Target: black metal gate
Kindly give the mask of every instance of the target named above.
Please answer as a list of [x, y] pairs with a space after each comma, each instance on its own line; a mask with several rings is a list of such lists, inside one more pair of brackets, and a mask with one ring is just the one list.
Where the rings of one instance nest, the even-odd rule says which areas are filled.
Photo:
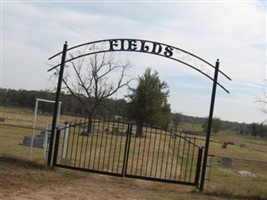
[[[229, 91], [218, 82], [218, 75], [221, 74], [230, 81], [232, 79], [219, 69], [219, 59], [214, 65], [196, 55], [182, 49], [169, 45], [158, 42], [146, 40], [123, 38], [118, 38], [114, 39], [107, 39], [88, 42], [68, 48], [67, 41], [63, 46], [63, 51], [56, 54], [48, 59], [62, 58], [60, 62], [48, 70], [50, 71], [60, 67], [59, 72], [53, 119], [51, 131], [51, 137], [47, 161], [48, 165], [57, 165], [74, 168], [82, 169], [104, 173], [109, 173], [118, 175], [120, 171], [126, 176], [175, 182], [197, 185], [198, 183], [202, 149], [196, 145], [193, 140], [178, 134], [173, 138], [180, 138], [178, 144], [174, 141], [172, 145], [171, 139], [174, 133], [164, 132], [159, 134], [165, 140], [170, 143], [170, 149], [167, 151], [158, 150], [158, 154], [152, 151], [153, 158], [158, 155], [156, 169], [153, 165], [150, 170], [148, 166], [143, 173], [143, 164], [134, 170], [135, 161], [139, 162], [140, 152], [144, 156], [151, 154], [150, 147], [147, 151], [143, 146], [139, 148], [137, 157], [137, 160], [135, 150], [130, 150], [132, 145], [130, 141], [134, 134], [128, 129], [126, 136], [116, 137], [116, 141], [121, 138], [120, 154], [122, 146], [125, 146], [122, 165], [121, 158], [117, 158], [114, 151], [113, 167], [105, 166], [106, 161], [100, 162], [103, 157], [98, 157], [99, 159], [96, 168], [95, 163], [96, 159], [93, 160], [93, 166], [91, 166], [91, 156], [95, 154], [95, 158], [104, 151], [106, 154], [106, 149], [98, 146], [94, 150], [93, 143], [93, 138], [85, 140], [87, 144], [91, 141], [90, 152], [87, 152], [88, 144], [85, 145], [84, 156], [82, 150], [84, 145], [83, 140], [79, 137], [80, 133], [73, 135], [73, 140], [76, 136], [77, 144], [77, 148], [73, 143], [71, 149], [71, 157], [64, 151], [63, 159], [58, 161], [57, 159], [60, 142], [60, 136], [58, 136], [56, 145], [54, 150], [54, 142], [56, 130], [57, 116], [59, 105], [59, 100], [65, 64], [79, 58], [91, 55], [108, 52], [117, 52], [121, 51], [128, 52], [135, 52], [151, 54], [167, 58], [183, 64], [197, 71], [208, 78], [213, 82], [210, 105], [207, 130], [200, 185], [199, 190], [203, 191], [205, 178], [210, 139], [213, 114], [217, 85], [229, 94]], [[176, 162], [180, 167], [178, 171], [173, 171], [173, 167], [166, 164], [165, 177], [163, 170], [158, 171], [158, 165], [162, 160], [162, 163], [170, 161], [168, 159], [164, 161], [166, 152], [168, 157], [171, 156], [171, 163]], [[106, 133], [102, 130], [98, 133], [92, 133], [91, 136], [97, 134], [96, 138], [101, 137], [101, 142], [103, 142], [104, 134], [113, 134], [108, 131]], [[211, 67], [214, 72], [213, 77], [203, 71], [203, 66]], [[80, 159], [75, 158], [73, 162], [72, 156], [73, 151], [76, 147], [75, 154], [77, 156], [80, 147]], [[73, 52], [83, 47], [83, 53], [73, 57]], [[128, 166], [128, 160], [132, 154], [132, 167], [130, 172]], [[159, 137], [150, 133], [145, 135], [146, 137], [157, 138]], [[117, 147], [109, 143], [111, 150]], [[108, 135], [106, 142], [113, 141]], [[64, 149], [69, 149], [65, 142]], [[189, 175], [187, 171], [188, 165], [190, 166]], [[159, 159], [163, 153], [164, 160]], [[152, 165], [152, 163], [147, 161], [146, 165]], [[113, 168], [117, 163], [117, 171]], [[140, 144], [145, 142], [140, 139]], [[178, 152], [183, 152], [181, 157]], [[186, 154], [190, 157], [183, 158]], [[195, 177], [195, 181], [192, 181], [192, 177]], [[170, 153], [172, 147], [174, 152]], [[102, 48], [95, 48], [99, 45]], [[191, 159], [190, 158], [192, 150], [193, 151]], [[79, 165], [75, 161], [79, 160]], [[172, 173], [176, 174], [173, 178]], [[112, 151], [107, 153], [111, 155]], [[54, 160], [52, 158], [54, 151]], [[145, 159], [142, 158], [142, 164]], [[186, 160], [186, 164], [184, 164], [184, 159]], [[160, 167], [163, 169], [163, 163]], [[158, 144], [163, 145], [160, 141]], [[62, 164], [66, 162], [70, 164]], [[168, 175], [170, 179], [166, 179]], [[164, 148], [166, 144], [164, 141]], [[87, 154], [90, 155], [88, 159]], [[196, 167], [195, 172], [193, 169]]]
[[135, 124], [116, 121], [105, 121], [95, 120], [91, 126], [91, 131], [88, 130], [88, 121], [83, 122], [79, 121], [69, 124], [64, 128], [57, 130], [53, 160], [53, 166], [80, 170], [111, 175], [167, 182], [198, 186], [199, 180], [202, 157], [202, 147], [196, 146], [196, 138], [192, 138], [180, 133], [149, 127], [143, 127], [143, 136], [135, 136], [136, 128]]

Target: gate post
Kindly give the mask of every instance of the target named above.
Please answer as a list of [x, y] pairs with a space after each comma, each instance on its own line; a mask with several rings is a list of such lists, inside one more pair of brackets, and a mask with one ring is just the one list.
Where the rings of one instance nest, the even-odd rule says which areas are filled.
[[195, 180], [195, 184], [197, 185], [197, 189], [199, 186], [199, 182], [201, 167], [202, 158], [203, 150], [204, 147], [200, 147], [198, 151], [197, 164], [196, 171]]
[[53, 156], [53, 162], [52, 166], [55, 166], [57, 161], [58, 151], [59, 141], [60, 135], [60, 131], [62, 130], [58, 129], [57, 129], [56, 133], [55, 146]]
[[219, 66], [219, 59], [217, 59], [214, 72], [214, 76], [212, 93], [210, 105], [210, 109], [208, 121], [207, 133], [205, 146], [203, 162], [202, 169], [200, 184], [200, 191], [203, 191], [205, 179], [206, 169], [207, 161], [209, 146], [211, 132], [214, 107], [215, 102], [216, 90], [217, 82], [218, 78]]
[[129, 153], [131, 140], [132, 134], [132, 125], [133, 124], [129, 123], [128, 124], [126, 139], [126, 143], [124, 153], [123, 165], [122, 172], [122, 177], [125, 177], [125, 175], [127, 171], [128, 165]]
[[66, 56], [67, 48], [68, 46], [66, 41], [63, 47], [62, 57], [61, 62], [59, 74], [58, 83], [57, 88], [55, 101], [54, 108], [53, 118], [52, 123], [50, 140], [49, 147], [48, 157], [47, 164], [49, 165], [53, 165], [52, 158], [52, 154], [54, 146], [54, 140], [56, 127], [58, 110], [59, 108], [59, 98], [61, 90], [62, 81], [63, 77], [64, 68]]

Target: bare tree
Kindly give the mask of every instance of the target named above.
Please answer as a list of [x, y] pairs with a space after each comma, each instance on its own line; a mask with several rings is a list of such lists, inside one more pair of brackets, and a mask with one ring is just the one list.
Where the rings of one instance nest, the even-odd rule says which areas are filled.
[[[266, 89], [267, 85], [267, 81], [266, 79], [264, 80], [265, 84], [265, 89], [263, 91], [261, 96], [257, 96], [256, 99], [256, 103], [260, 104], [261, 106], [261, 110], [264, 115], [267, 115], [267, 89], [266, 91], [267, 87]], [[265, 131], [265, 147], [267, 144], [267, 135]], [[262, 123], [266, 124], [267, 122], [267, 120], [266, 120]]]
[[262, 92], [264, 93], [260, 96], [256, 97], [256, 103], [261, 104], [262, 108], [261, 106], [261, 111], [265, 114], [267, 114], [267, 106], [266, 108], [267, 104], [267, 92], [265, 91]]
[[91, 132], [93, 119], [96, 109], [108, 98], [115, 94], [119, 90], [131, 82], [132, 78], [127, 77], [126, 71], [132, 65], [129, 61], [122, 63], [118, 60], [111, 54], [102, 53], [100, 54], [95, 54], [91, 56], [87, 56], [73, 61], [66, 65], [65, 72], [63, 79], [64, 89], [79, 100], [79, 101], [84, 107], [88, 115], [88, 126], [87, 128], [88, 134]]

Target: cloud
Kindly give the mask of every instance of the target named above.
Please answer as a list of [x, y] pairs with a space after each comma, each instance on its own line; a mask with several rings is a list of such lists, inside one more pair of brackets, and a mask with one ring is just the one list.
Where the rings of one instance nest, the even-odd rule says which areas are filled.
[[[230, 90], [231, 95], [226, 96], [219, 88], [217, 98], [221, 105], [218, 113], [227, 118], [236, 119], [241, 115], [246, 121], [261, 120], [263, 116], [255, 114], [258, 107], [252, 101], [256, 93], [262, 91], [263, 81], [266, 77], [266, 6], [263, 1], [243, 2], [234, 1], [206, 2], [128, 2], [109, 2], [67, 2], [61, 3], [57, 2], [2, 2], [2, 47], [3, 51], [2, 82], [4, 87], [35, 89], [42, 89], [46, 87], [49, 75], [46, 71], [49, 67], [45, 64], [50, 56], [60, 51], [65, 41], [71, 46], [90, 41], [101, 39], [123, 37], [153, 40], [179, 47], [201, 57], [210, 62], [215, 64], [217, 58], [220, 58], [220, 69], [230, 76], [234, 80], [230, 82], [221, 76], [219, 78], [220, 82]], [[176, 62], [156, 56], [131, 53], [115, 54], [123, 59], [129, 59], [134, 65], [130, 72], [134, 76], [141, 75], [146, 67], [151, 67], [159, 72], [160, 77], [169, 83], [171, 91], [171, 102], [174, 110], [184, 109], [184, 114], [187, 109], [190, 114], [205, 115], [209, 102], [210, 81], [193, 70]], [[212, 76], [214, 71], [207, 68], [202, 68]], [[236, 108], [230, 115], [232, 107]], [[35, 73], [34, 77], [29, 75]], [[253, 116], [248, 115], [253, 112]]]
[[2, 55], [2, 76], [1, 87], [8, 88], [25, 89], [45, 89], [46, 83], [46, 73], [47, 75], [45, 64], [44, 62], [46, 58], [46, 52], [43, 51], [22, 41], [13, 39], [12, 41], [3, 41], [2, 46], [3, 50]]

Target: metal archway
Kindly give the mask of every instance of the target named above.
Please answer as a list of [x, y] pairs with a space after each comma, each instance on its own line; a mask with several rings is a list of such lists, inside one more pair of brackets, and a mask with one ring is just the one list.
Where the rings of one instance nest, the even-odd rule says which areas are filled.
[[[215, 81], [212, 77], [203, 71], [202, 68], [206, 66], [215, 69], [215, 65], [212, 64], [200, 57], [185, 50], [173, 46], [158, 42], [148, 40], [136, 39], [131, 39], [121, 38], [119, 39], [107, 39], [94, 41], [81, 44], [74, 46], [70, 48], [66, 48], [66, 55], [65, 63], [87, 56], [100, 53], [113, 52], [123, 51], [126, 52], [136, 52], [150, 54], [159, 56], [173, 60], [181, 63], [195, 70], [205, 76], [210, 80]], [[50, 57], [49, 60], [51, 60], [59, 56], [64, 54], [64, 50]], [[219, 69], [219, 73], [220, 73], [229, 80], [231, 80], [231, 78], [221, 71]], [[61, 63], [59, 63], [47, 71], [51, 71], [61, 65]], [[217, 83], [223, 90], [229, 93], [229, 91], [219, 83]], [[79, 55], [75, 56], [73, 55], [74, 51], [80, 51]]]
[[[79, 58], [100, 53], [113, 52], [133, 52], [150, 54], [159, 56], [170, 59], [183, 64], [200, 73], [212, 81], [213, 83], [211, 98], [207, 132], [204, 155], [202, 169], [200, 184], [199, 188], [203, 191], [205, 176], [209, 145], [214, 106], [215, 101], [216, 91], [217, 85], [222, 88], [225, 92], [229, 93], [229, 91], [217, 81], [219, 73], [229, 80], [231, 80], [231, 78], [221, 71], [219, 69], [219, 60], [216, 61], [215, 65], [212, 64], [200, 57], [194, 54], [187, 51], [174, 46], [158, 42], [148, 40], [138, 39], [119, 38], [115, 39], [107, 39], [94, 41], [81, 44], [69, 48], [66, 41], [63, 47], [63, 51], [56, 54], [49, 58], [49, 60], [53, 59], [57, 57], [61, 56], [61, 62], [60, 62], [47, 71], [51, 71], [56, 68], [60, 67], [59, 74], [55, 103], [54, 111], [54, 115], [52, 123], [51, 137], [50, 141], [48, 157], [48, 165], [53, 165], [52, 160], [52, 154], [54, 147], [54, 142], [56, 126], [56, 114], [58, 111], [59, 98], [60, 94], [65, 63], [67, 63]], [[214, 71], [214, 77], [212, 77], [203, 71], [203, 67], [211, 67]], [[74, 55], [77, 51], [80, 53], [76, 56]]]

